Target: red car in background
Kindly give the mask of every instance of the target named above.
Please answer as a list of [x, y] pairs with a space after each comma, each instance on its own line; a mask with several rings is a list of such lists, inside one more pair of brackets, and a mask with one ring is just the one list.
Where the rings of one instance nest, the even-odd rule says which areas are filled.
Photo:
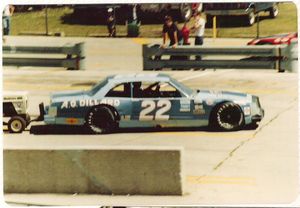
[[260, 38], [254, 39], [247, 43], [247, 45], [272, 45], [287, 44], [289, 45], [293, 39], [298, 39], [298, 33], [289, 33], [287, 34], [279, 34], [277, 35]]

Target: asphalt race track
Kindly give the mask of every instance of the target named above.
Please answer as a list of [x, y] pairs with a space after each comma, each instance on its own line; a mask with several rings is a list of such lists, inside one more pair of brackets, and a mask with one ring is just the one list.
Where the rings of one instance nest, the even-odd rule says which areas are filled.
[[[74, 144], [84, 146], [96, 145], [157, 146], [183, 146], [185, 151], [184, 155], [185, 181], [184, 196], [124, 196], [43, 194], [5, 194], [5, 200], [12, 204], [59, 205], [178, 205], [255, 204], [279, 204], [292, 203], [297, 197], [299, 193], [299, 171], [298, 110], [298, 75], [294, 73], [278, 73], [272, 70], [207, 70], [203, 71], [163, 71], [185, 84], [196, 89], [226, 90], [244, 92], [258, 95], [265, 112], [265, 117], [256, 130], [244, 130], [233, 132], [212, 132], [205, 128], [186, 129], [182, 128], [168, 129], [127, 129], [108, 135], [92, 135], [86, 134], [77, 128], [70, 128], [63, 132], [60, 128], [44, 129], [35, 127], [30, 134], [29, 128], [21, 134], [10, 134], [4, 131], [4, 147], [22, 144], [31, 145], [36, 147], [42, 144], [54, 145], [58, 144], [66, 146]], [[87, 69], [83, 71], [69, 71], [62, 69], [23, 67], [4, 67], [3, 72], [3, 90], [29, 91], [29, 111], [31, 115], [37, 115], [39, 102], [49, 102], [49, 93], [64, 90], [88, 89], [95, 83], [110, 74], [140, 73], [142, 66], [141, 43], [157, 43], [161, 40], [135, 39], [101, 39], [97, 38], [79, 39], [58, 38], [57, 42], [62, 44], [69, 41], [86, 41], [87, 47]], [[212, 40], [207, 40], [206, 44], [244, 44], [247, 40], [224, 39], [216, 41]], [[23, 44], [30, 44], [30, 38], [20, 37], [9, 37], [8, 43]], [[37, 38], [37, 43], [49, 44], [54, 39], [48, 38]]]

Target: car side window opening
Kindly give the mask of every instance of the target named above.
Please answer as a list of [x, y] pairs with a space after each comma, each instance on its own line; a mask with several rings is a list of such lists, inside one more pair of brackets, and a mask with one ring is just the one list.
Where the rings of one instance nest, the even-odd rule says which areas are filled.
[[133, 97], [136, 98], [141, 98], [142, 96], [142, 90], [143, 92], [142, 87], [142, 83], [140, 82], [134, 82], [132, 83], [133, 91]]
[[182, 97], [180, 92], [173, 86], [169, 83], [165, 82], [165, 83], [163, 82], [161, 83], [159, 83], [159, 97], [170, 97], [168, 98], [175, 97]]
[[119, 84], [114, 87], [107, 93], [105, 97], [129, 97], [127, 98], [131, 97], [131, 90], [130, 83], [121, 83], [123, 84]]
[[152, 98], [169, 97], [167, 98], [176, 97], [181, 97], [181, 95], [179, 91], [173, 86], [168, 83], [164, 82], [134, 82], [133, 85], [133, 97], [136, 98]]
[[158, 82], [133, 82], [133, 97], [136, 98], [154, 98], [159, 97], [159, 93], [157, 92]]

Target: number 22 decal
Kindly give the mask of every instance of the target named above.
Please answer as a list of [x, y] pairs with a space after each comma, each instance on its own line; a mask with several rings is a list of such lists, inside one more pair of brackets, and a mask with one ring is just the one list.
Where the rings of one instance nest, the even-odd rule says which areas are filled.
[[[163, 114], [170, 110], [171, 106], [171, 102], [168, 100], [159, 100], [156, 106], [156, 102], [152, 100], [143, 100], [141, 104], [142, 109], [139, 116], [139, 120], [167, 120], [169, 119], [169, 115], [165, 115]], [[156, 111], [155, 115], [149, 115], [157, 106], [158, 110]]]

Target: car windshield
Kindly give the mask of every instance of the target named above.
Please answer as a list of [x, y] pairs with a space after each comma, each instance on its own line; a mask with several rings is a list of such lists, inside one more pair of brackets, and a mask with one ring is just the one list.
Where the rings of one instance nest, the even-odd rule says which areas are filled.
[[194, 91], [190, 88], [181, 83], [176, 80], [172, 78], [170, 79], [172, 84], [181, 91], [185, 93], [187, 95], [191, 95], [193, 92]]
[[93, 86], [91, 90], [90, 89], [89, 93], [91, 96], [94, 95], [103, 87], [108, 83], [108, 78], [105, 79], [99, 83]]

